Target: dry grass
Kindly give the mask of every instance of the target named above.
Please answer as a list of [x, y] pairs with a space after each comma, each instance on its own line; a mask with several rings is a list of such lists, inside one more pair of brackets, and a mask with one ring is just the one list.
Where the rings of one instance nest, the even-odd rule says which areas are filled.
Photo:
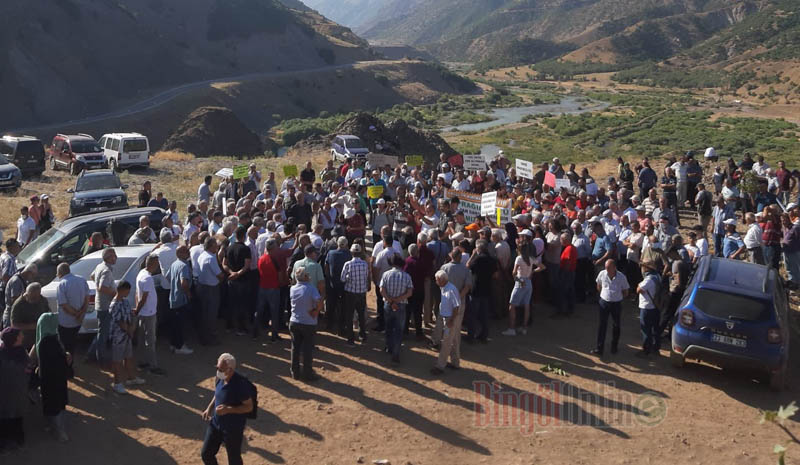
[[194, 160], [194, 155], [182, 152], [176, 151], [161, 151], [152, 156], [152, 160], [181, 162], [190, 161]]

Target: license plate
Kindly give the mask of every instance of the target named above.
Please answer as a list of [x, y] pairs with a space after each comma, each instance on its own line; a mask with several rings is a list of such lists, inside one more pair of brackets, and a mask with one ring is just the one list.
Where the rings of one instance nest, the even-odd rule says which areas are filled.
[[746, 348], [746, 340], [744, 339], [727, 336], [716, 334], [712, 334], [712, 342], [716, 342], [742, 348]]
[[104, 207], [93, 207], [88, 210], [93, 212], [96, 211], [100, 211], [104, 209]]
[[129, 157], [129, 159], [134, 160], [132, 159], [137, 159], [139, 158], [139, 154], [130, 154]]

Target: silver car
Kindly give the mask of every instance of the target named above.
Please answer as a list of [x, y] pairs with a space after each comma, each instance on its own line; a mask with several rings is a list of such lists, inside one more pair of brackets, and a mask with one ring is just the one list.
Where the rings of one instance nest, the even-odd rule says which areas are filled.
[[15, 189], [19, 188], [21, 184], [22, 174], [19, 168], [15, 164], [11, 163], [0, 153], [0, 189]]
[[[123, 280], [128, 281], [135, 290], [136, 276], [143, 267], [143, 262], [154, 248], [153, 244], [141, 245], [114, 247], [117, 257], [117, 261], [113, 268], [113, 278], [117, 283]], [[93, 271], [102, 261], [102, 250], [86, 255], [70, 265], [71, 274], [87, 280], [90, 294], [89, 305], [79, 334], [92, 334], [98, 331], [98, 320], [94, 305], [96, 289], [94, 283], [90, 278]], [[46, 298], [51, 311], [57, 311], [57, 289], [60, 279], [56, 278], [42, 289], [41, 295]], [[127, 298], [133, 309], [135, 292], [131, 292]]]

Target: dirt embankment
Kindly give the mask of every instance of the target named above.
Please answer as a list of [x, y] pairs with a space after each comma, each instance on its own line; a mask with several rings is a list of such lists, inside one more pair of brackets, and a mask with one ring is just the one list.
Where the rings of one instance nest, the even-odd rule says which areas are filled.
[[259, 155], [263, 153], [264, 145], [258, 135], [249, 130], [230, 109], [221, 107], [202, 107], [192, 112], [189, 116], [166, 141], [161, 150], [166, 151], [176, 151], [193, 154], [200, 157], [206, 157], [216, 155], [232, 156], [243, 155]]

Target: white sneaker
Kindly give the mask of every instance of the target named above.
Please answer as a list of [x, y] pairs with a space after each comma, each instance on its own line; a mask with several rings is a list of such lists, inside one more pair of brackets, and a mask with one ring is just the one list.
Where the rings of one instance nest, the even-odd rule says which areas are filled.
[[517, 334], [516, 330], [514, 328], [510, 328], [505, 331], [504, 330], [501, 334], [505, 336], [516, 336]]
[[125, 385], [130, 386], [136, 386], [145, 384], [146, 382], [145, 380], [139, 377], [135, 377], [137, 378], [130, 379], [125, 382]]
[[180, 355], [188, 355], [193, 354], [193, 350], [188, 347], [189, 346], [184, 345], [180, 348], [174, 350], [174, 353]]
[[126, 389], [122, 383], [112, 384], [112, 389], [118, 394], [123, 395], [128, 393]]

